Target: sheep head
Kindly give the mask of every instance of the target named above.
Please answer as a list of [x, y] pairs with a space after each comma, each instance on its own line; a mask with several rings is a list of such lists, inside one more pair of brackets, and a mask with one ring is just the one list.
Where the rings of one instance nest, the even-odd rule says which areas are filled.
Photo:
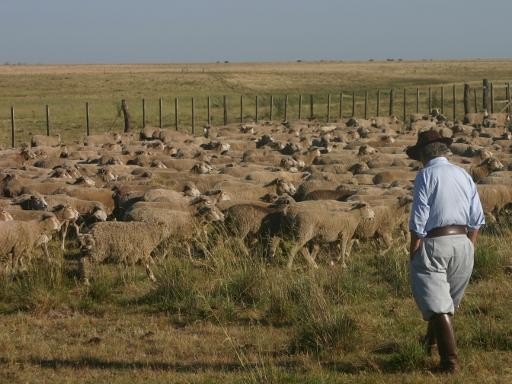
[[223, 222], [225, 218], [223, 213], [216, 207], [209, 204], [205, 204], [200, 206], [197, 210], [196, 217], [200, 218], [202, 223]]

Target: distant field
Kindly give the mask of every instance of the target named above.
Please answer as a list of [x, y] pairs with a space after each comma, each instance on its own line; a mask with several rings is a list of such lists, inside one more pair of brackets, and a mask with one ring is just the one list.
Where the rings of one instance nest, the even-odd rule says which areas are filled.
[[[191, 96], [196, 98], [196, 124], [198, 128], [206, 123], [206, 96], [212, 96], [213, 125], [223, 124], [223, 94], [228, 96], [229, 121], [234, 122], [240, 120], [240, 95], [244, 95], [244, 120], [253, 120], [255, 112], [254, 96], [259, 94], [259, 118], [269, 118], [270, 94], [274, 96], [274, 119], [282, 119], [284, 94], [289, 95], [289, 118], [296, 118], [298, 113], [298, 94], [304, 94], [302, 116], [309, 117], [309, 94], [315, 94], [315, 116], [326, 119], [327, 94], [332, 93], [331, 120], [338, 117], [339, 92], [344, 91], [347, 98], [343, 108], [343, 115], [351, 116], [352, 91], [356, 92], [356, 114], [361, 115], [364, 107], [363, 97], [366, 90], [370, 93], [369, 114], [375, 114], [376, 89], [382, 89], [381, 113], [387, 113], [387, 93], [391, 87], [396, 89], [397, 115], [401, 115], [403, 109], [400, 105], [404, 93], [398, 89], [409, 88], [408, 111], [415, 112], [416, 87], [420, 88], [422, 100], [419, 110], [427, 111], [426, 94], [428, 86], [433, 86], [433, 104], [440, 103], [440, 85], [460, 85], [457, 95], [459, 102], [462, 97], [462, 84], [467, 81], [479, 87], [484, 77], [498, 85], [497, 98], [504, 98], [504, 84], [512, 79], [512, 60], [477, 60], [473, 61], [375, 62], [309, 62], [265, 63], [174, 64], [134, 65], [74, 65], [0, 66], [0, 144], [7, 145], [10, 141], [10, 107], [14, 104], [17, 121], [17, 143], [29, 140], [30, 134], [46, 132], [45, 104], [50, 105], [51, 132], [62, 134], [66, 140], [80, 138], [85, 131], [85, 101], [90, 103], [92, 133], [122, 129], [122, 120], [119, 110], [121, 98], [127, 100], [135, 127], [140, 128], [142, 118], [141, 99], [145, 97], [147, 105], [147, 124], [158, 125], [158, 99], [163, 97], [163, 126], [175, 126], [174, 97], [180, 97], [180, 128], [191, 129]], [[446, 89], [445, 106], [450, 108], [451, 89]]]

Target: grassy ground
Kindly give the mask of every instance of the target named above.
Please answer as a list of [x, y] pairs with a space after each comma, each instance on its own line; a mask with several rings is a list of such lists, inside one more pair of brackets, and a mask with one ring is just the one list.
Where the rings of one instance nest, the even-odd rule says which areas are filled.
[[[407, 87], [407, 113], [416, 112], [416, 87], [420, 89], [419, 111], [426, 112], [428, 108], [428, 87], [432, 87], [432, 107], [441, 107], [441, 85], [445, 86], [443, 107], [448, 115], [452, 116], [452, 84], [457, 85], [457, 101], [456, 116], [461, 117], [462, 111], [463, 83], [468, 82], [480, 88], [483, 77], [492, 80], [496, 86], [496, 100], [503, 100], [505, 96], [504, 84], [512, 79], [512, 60], [480, 60], [476, 61], [412, 62], [342, 62], [235, 64], [103, 65], [7, 66], [0, 66], [0, 145], [10, 145], [10, 109], [14, 104], [17, 121], [17, 144], [29, 140], [31, 134], [46, 134], [45, 104], [49, 104], [51, 132], [61, 134], [66, 140], [77, 139], [85, 135], [85, 102], [90, 102], [91, 133], [122, 130], [123, 123], [120, 111], [120, 101], [125, 98], [131, 111], [134, 128], [140, 128], [142, 121], [142, 97], [147, 101], [146, 122], [151, 125], [159, 126], [159, 98], [163, 98], [163, 126], [175, 127], [174, 97], [179, 97], [179, 129], [191, 129], [191, 97], [195, 96], [197, 130], [207, 122], [207, 96], [211, 96], [213, 125], [223, 124], [223, 95], [228, 95], [228, 118], [229, 122], [240, 121], [240, 95], [245, 95], [243, 116], [244, 120], [253, 120], [255, 116], [255, 95], [259, 95], [259, 119], [268, 119], [270, 112], [270, 95], [274, 96], [273, 119], [284, 119], [284, 96], [289, 95], [288, 118], [298, 118], [298, 94], [304, 94], [301, 117], [310, 117], [309, 94], [315, 95], [313, 116], [323, 120], [327, 118], [327, 94], [332, 94], [330, 113], [331, 120], [338, 118], [340, 93], [344, 91], [343, 116], [352, 116], [352, 91], [355, 91], [355, 115], [364, 116], [364, 92], [369, 91], [368, 115], [376, 115], [376, 90], [382, 88], [380, 114], [389, 113], [389, 88], [396, 88], [394, 113], [403, 116], [403, 88]], [[481, 89], [477, 95], [477, 108], [481, 109]], [[504, 104], [497, 103], [497, 110]]]
[[397, 251], [386, 257], [379, 257], [373, 244], [367, 244], [356, 250], [347, 269], [326, 266], [311, 272], [303, 265], [290, 272], [283, 267], [281, 257], [269, 263], [260, 257], [257, 249], [250, 252], [237, 239], [213, 238], [207, 244], [208, 254], [196, 258], [195, 266], [177, 252], [158, 267], [156, 284], [149, 283], [142, 269], [135, 267], [126, 269], [110, 265], [98, 267], [88, 289], [77, 282], [74, 264], [77, 252], [72, 251], [64, 255], [52, 245], [53, 262], [37, 261], [32, 269], [12, 280], [4, 278], [0, 281], [0, 382], [71, 383], [88, 382], [131, 383], [135, 382], [332, 383], [422, 383], [426, 382], [453, 383], [508, 383], [512, 378], [512, 314], [509, 309], [512, 281], [503, 267], [511, 263], [508, 247], [512, 232], [499, 235], [483, 235], [478, 245], [473, 279], [455, 321], [462, 371], [458, 377], [435, 376], [430, 371], [437, 361], [423, 353], [418, 340], [425, 327], [409, 293], [407, 256]]

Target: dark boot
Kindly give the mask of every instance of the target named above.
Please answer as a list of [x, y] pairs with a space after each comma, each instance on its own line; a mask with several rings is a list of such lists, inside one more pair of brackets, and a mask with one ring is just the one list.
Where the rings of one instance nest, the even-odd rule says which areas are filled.
[[434, 321], [431, 319], [428, 323], [427, 330], [425, 335], [422, 339], [421, 341], [424, 348], [425, 352], [428, 356], [432, 356], [434, 348], [435, 349], [437, 345], [437, 343], [436, 338], [434, 330]]
[[458, 359], [456, 349], [456, 343], [451, 321], [451, 316], [447, 314], [437, 314], [432, 317], [431, 322], [433, 322], [433, 328], [435, 336], [437, 340], [438, 351], [440, 356], [440, 362], [439, 371], [443, 373], [454, 373], [459, 370]]

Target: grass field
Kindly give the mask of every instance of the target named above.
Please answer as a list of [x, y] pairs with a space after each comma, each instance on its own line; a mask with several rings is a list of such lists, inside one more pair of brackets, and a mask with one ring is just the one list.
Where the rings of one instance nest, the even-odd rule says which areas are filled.
[[[304, 94], [302, 116], [310, 117], [309, 94], [315, 95], [314, 117], [325, 120], [327, 116], [327, 94], [332, 93], [331, 120], [339, 116], [339, 96], [341, 91], [346, 92], [342, 114], [349, 117], [352, 113], [352, 91], [356, 92], [356, 115], [361, 116], [364, 112], [364, 92], [369, 91], [368, 115], [376, 114], [376, 90], [382, 88], [381, 115], [389, 112], [389, 89], [394, 88], [396, 104], [394, 113], [401, 117], [403, 112], [403, 87], [408, 89], [407, 112], [416, 112], [416, 88], [420, 89], [420, 111], [426, 112], [428, 87], [432, 87], [432, 106], [441, 107], [440, 85], [445, 85], [444, 106], [451, 117], [452, 84], [457, 85], [458, 117], [462, 114], [462, 84], [467, 82], [480, 88], [483, 77], [496, 83], [496, 100], [505, 98], [504, 84], [512, 79], [512, 60], [476, 60], [472, 61], [375, 62], [327, 62], [253, 63], [131, 65], [78, 65], [0, 66], [0, 144], [10, 145], [10, 108], [14, 105], [17, 122], [17, 143], [28, 141], [31, 134], [46, 133], [45, 105], [49, 104], [51, 131], [60, 134], [67, 140], [81, 138], [85, 132], [85, 103], [90, 102], [91, 132], [96, 133], [112, 130], [121, 131], [123, 123], [119, 108], [121, 99], [127, 100], [135, 128], [140, 128], [142, 121], [142, 98], [146, 99], [147, 108], [146, 119], [149, 125], [159, 126], [159, 98], [163, 98], [163, 125], [169, 127], [175, 125], [174, 98], [180, 97], [179, 124], [182, 129], [191, 129], [191, 97], [195, 96], [197, 128], [203, 127], [207, 120], [207, 96], [211, 96], [213, 125], [223, 124], [223, 95], [228, 96], [228, 113], [230, 122], [240, 121], [240, 95], [245, 95], [243, 118], [252, 121], [255, 117], [255, 95], [259, 95], [259, 118], [269, 119], [270, 94], [274, 96], [274, 119], [282, 119], [284, 115], [284, 95], [289, 95], [289, 119], [298, 117], [298, 94]], [[480, 89], [477, 98], [479, 109], [481, 105]]]
[[455, 322], [462, 372], [456, 377], [435, 376], [430, 371], [437, 361], [425, 355], [418, 341], [425, 328], [409, 292], [407, 256], [398, 250], [385, 258], [377, 256], [375, 245], [367, 244], [356, 250], [347, 269], [326, 266], [312, 272], [304, 266], [290, 272], [277, 262], [269, 264], [260, 258], [257, 251], [250, 252], [236, 239], [221, 238], [208, 244], [209, 254], [194, 266], [178, 252], [159, 267], [156, 284], [149, 283], [142, 269], [137, 267], [125, 269], [109, 265], [98, 267], [89, 289], [78, 283], [73, 265], [76, 254], [72, 251], [64, 255], [53, 245], [54, 265], [40, 261], [30, 270], [16, 279], [3, 279], [0, 283], [0, 381], [15, 383], [71, 383], [88, 382], [130, 383], [141, 382], [190, 383], [394, 383], [398, 382], [415, 383], [506, 383], [512, 381], [512, 313], [509, 309], [512, 283], [503, 266], [510, 264], [509, 243], [512, 233], [506, 232], [498, 237], [488, 234], [482, 236], [477, 248], [473, 278]]

